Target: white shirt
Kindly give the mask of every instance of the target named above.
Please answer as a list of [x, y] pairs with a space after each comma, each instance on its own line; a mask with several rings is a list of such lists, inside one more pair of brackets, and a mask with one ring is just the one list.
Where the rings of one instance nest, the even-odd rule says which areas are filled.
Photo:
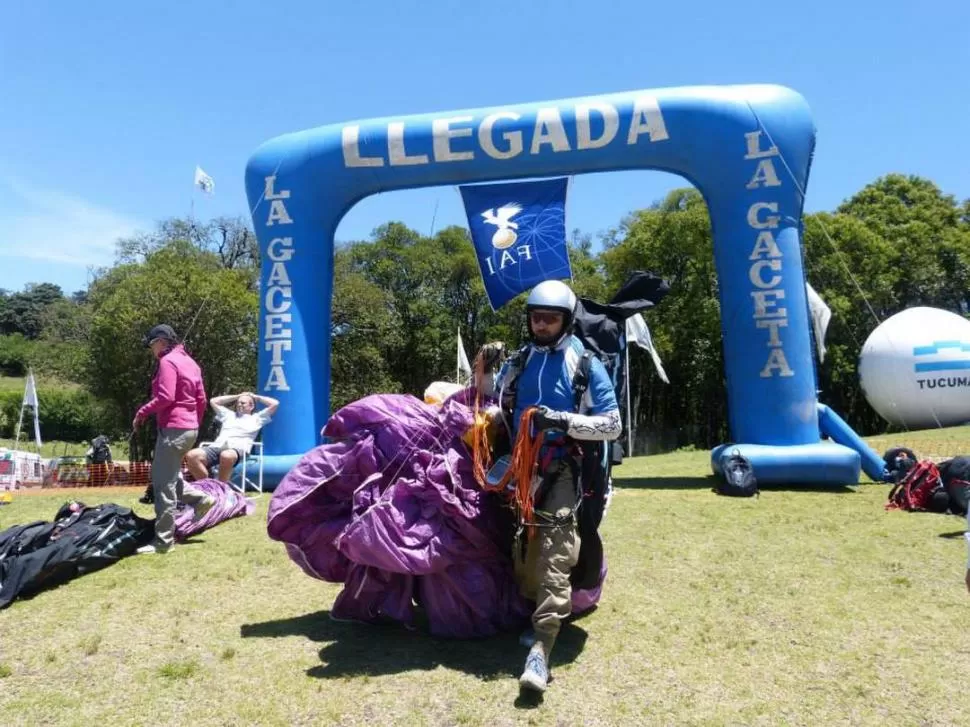
[[213, 445], [220, 447], [227, 447], [240, 450], [247, 453], [251, 450], [252, 445], [261, 428], [272, 419], [266, 408], [254, 413], [240, 415], [225, 407], [216, 405], [217, 418], [222, 424], [220, 432]]

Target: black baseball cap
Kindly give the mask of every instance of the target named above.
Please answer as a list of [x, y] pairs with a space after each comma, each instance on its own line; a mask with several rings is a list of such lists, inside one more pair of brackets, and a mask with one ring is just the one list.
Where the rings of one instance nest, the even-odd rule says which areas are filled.
[[149, 332], [143, 338], [142, 342], [145, 347], [149, 347], [154, 340], [165, 339], [174, 343], [178, 343], [178, 338], [173, 328], [166, 324], [160, 324], [151, 328]]

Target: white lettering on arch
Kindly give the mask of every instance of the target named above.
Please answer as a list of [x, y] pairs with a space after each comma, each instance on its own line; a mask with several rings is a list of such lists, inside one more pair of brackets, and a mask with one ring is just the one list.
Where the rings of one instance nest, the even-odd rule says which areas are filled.
[[489, 157], [500, 160], [509, 159], [519, 155], [523, 150], [523, 143], [522, 132], [517, 130], [501, 132], [500, 136], [507, 147], [501, 150], [496, 144], [493, 137], [493, 128], [498, 121], [503, 120], [517, 121], [521, 118], [519, 114], [507, 111], [492, 113], [483, 120], [478, 133], [479, 141], [482, 148]]

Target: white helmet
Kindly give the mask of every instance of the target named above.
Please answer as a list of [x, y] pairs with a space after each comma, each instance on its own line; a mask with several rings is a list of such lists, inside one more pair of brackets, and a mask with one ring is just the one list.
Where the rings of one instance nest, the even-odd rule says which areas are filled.
[[527, 310], [534, 308], [560, 310], [570, 316], [574, 313], [577, 299], [572, 290], [563, 282], [556, 280], [548, 280], [540, 283], [533, 288], [527, 300]]
[[[571, 332], [577, 304], [577, 297], [565, 283], [557, 280], [548, 280], [540, 283], [534, 287], [527, 299], [526, 308], [527, 313], [533, 309], [553, 310], [564, 312], [564, 317], [562, 333], [553, 345], [556, 345], [567, 335]], [[530, 323], [528, 323], [529, 334], [533, 342], [542, 345], [549, 345], [549, 342], [542, 342], [537, 340]]]

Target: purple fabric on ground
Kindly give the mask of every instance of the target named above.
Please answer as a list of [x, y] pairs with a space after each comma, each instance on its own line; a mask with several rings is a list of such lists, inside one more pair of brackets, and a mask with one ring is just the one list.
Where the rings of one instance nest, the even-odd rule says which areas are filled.
[[331, 610], [331, 617], [338, 620], [352, 620], [370, 622], [386, 619], [391, 619], [402, 623], [406, 626], [412, 626], [414, 616], [412, 604], [415, 578], [407, 574], [393, 573], [361, 565], [351, 565], [344, 589], [337, 597]]
[[191, 507], [186, 506], [177, 511], [175, 522], [175, 539], [180, 542], [194, 535], [209, 529], [228, 519], [250, 514], [255, 510], [255, 503], [227, 484], [215, 479], [206, 479], [189, 483], [192, 488], [203, 492], [215, 500], [213, 507], [198, 521], [194, 520], [195, 513]]
[[587, 611], [597, 604], [600, 599], [604, 582], [608, 571], [605, 554], [604, 554], [600, 572], [598, 584], [592, 589], [573, 590], [571, 600], [571, 611], [573, 615], [578, 615]]
[[[269, 504], [268, 531], [271, 538], [285, 542], [288, 554], [309, 576], [345, 584], [330, 613], [334, 618], [374, 621], [386, 618], [413, 625], [415, 602], [424, 609], [432, 634], [459, 638], [482, 637], [527, 623], [532, 605], [519, 595], [514, 579], [501, 500], [480, 490], [474, 480], [470, 453], [460, 438], [472, 424], [472, 411], [461, 391], [437, 407], [406, 395], [374, 395], [350, 404], [334, 414], [323, 433], [332, 441], [307, 453], [279, 484]], [[598, 598], [599, 592], [577, 593], [582, 611], [588, 609]]]

